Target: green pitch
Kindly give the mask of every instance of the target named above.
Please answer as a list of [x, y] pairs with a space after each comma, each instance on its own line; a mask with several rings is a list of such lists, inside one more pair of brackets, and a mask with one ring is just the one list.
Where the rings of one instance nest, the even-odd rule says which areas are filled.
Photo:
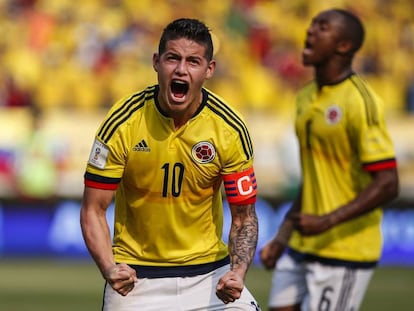
[[[101, 310], [101, 295], [103, 287], [103, 282], [95, 266], [89, 261], [59, 261], [26, 259], [28, 260], [0, 260], [0, 310], [11, 311], [86, 311]], [[364, 302], [361, 311], [387, 311], [392, 310], [407, 311], [414, 310], [414, 268], [388, 268], [380, 267], [375, 273]], [[253, 267], [249, 272], [246, 282], [250, 290], [257, 298], [263, 310], [267, 310], [267, 297], [270, 283], [271, 273], [259, 267]]]

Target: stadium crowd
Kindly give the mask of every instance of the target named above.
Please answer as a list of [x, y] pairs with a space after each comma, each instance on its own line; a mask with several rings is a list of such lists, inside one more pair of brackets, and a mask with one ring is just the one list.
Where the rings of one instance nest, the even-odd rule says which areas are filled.
[[140, 89], [149, 75], [155, 77], [148, 57], [156, 48], [156, 40], [165, 22], [179, 16], [193, 16], [206, 21], [216, 36], [217, 58], [219, 62], [217, 78], [211, 87], [234, 103], [245, 109], [263, 109], [280, 111], [291, 107], [291, 100], [298, 86], [308, 79], [309, 75], [300, 64], [300, 50], [303, 45], [305, 23], [316, 10], [328, 5], [348, 8], [358, 13], [366, 23], [368, 30], [366, 43], [358, 65], [385, 99], [389, 110], [400, 112], [405, 110], [405, 92], [411, 88], [410, 81], [414, 81], [412, 65], [414, 50], [414, 2], [401, 0], [394, 1], [370, 0], [359, 2], [342, 0], [326, 2], [298, 0], [223, 0], [219, 1], [149, 0], [86, 0], [81, 3], [68, 0], [0, 0], [0, 28], [3, 34], [0, 39], [0, 106], [24, 106], [37, 105], [43, 109], [58, 108], [93, 109], [109, 105], [128, 92]]

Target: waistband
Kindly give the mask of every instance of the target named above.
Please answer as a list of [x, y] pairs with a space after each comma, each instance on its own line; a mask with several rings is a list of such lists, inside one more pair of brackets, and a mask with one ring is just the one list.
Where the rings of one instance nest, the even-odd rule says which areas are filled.
[[351, 268], [358, 269], [371, 269], [376, 267], [379, 261], [352, 261], [340, 259], [322, 257], [315, 255], [307, 253], [303, 253], [288, 247], [287, 252], [295, 261], [300, 262], [306, 261], [309, 262], [318, 262], [325, 265], [331, 266], [335, 266]]
[[167, 267], [154, 266], [132, 265], [128, 265], [135, 270], [138, 278], [155, 278], [178, 277], [188, 277], [205, 274], [210, 272], [230, 263], [230, 257], [226, 255], [226, 257], [218, 261], [203, 264], [191, 265], [187, 265]]

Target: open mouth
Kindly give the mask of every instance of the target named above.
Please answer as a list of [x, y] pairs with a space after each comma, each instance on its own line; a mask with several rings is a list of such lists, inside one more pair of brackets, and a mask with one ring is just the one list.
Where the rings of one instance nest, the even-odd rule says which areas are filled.
[[186, 82], [178, 80], [173, 80], [171, 84], [171, 91], [174, 97], [181, 98], [183, 98], [187, 93], [189, 89], [189, 85]]
[[304, 45], [303, 52], [304, 54], [308, 54], [312, 52], [312, 48], [313, 48], [312, 44], [307, 40]]

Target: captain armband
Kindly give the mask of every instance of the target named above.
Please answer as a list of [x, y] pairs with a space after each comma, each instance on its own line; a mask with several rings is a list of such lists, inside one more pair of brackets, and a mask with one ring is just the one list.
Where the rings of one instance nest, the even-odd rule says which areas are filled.
[[226, 175], [223, 175], [224, 186], [228, 202], [231, 204], [251, 204], [256, 202], [257, 187], [256, 180], [253, 167], [250, 168], [242, 172], [234, 173]]

